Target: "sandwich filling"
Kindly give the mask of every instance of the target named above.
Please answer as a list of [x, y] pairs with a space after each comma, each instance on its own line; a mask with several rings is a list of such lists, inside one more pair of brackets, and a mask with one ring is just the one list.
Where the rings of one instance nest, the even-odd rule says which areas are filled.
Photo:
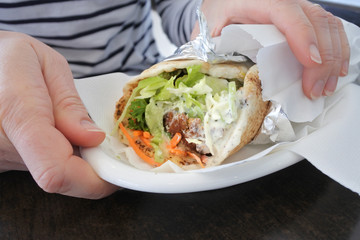
[[[247, 104], [246, 98], [243, 97], [242, 87], [244, 82], [243, 78], [226, 79], [209, 75], [201, 72], [201, 65], [193, 65], [185, 68], [163, 73], [140, 80], [133, 90], [122, 111], [118, 113], [117, 125], [130, 142], [135, 138], [134, 142], [142, 153], [146, 157], [152, 159], [157, 166], [168, 160], [173, 160], [178, 164], [184, 165], [197, 164], [205, 167], [208, 158], [217, 154], [217, 150], [214, 146], [222, 141], [225, 135], [237, 124], [243, 109]], [[138, 139], [135, 135], [141, 135]]]

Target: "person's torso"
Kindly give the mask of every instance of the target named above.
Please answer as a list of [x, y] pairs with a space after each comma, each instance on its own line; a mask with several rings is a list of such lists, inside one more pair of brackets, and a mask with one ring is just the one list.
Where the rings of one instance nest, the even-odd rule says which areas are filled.
[[75, 77], [81, 77], [118, 71], [134, 73], [139, 72], [158, 61], [160, 57], [152, 34], [151, 1], [147, 0], [85, 0], [69, 1], [65, 0], [33, 1], [18, 1], [0, 0], [0, 29], [25, 33], [34, 37], [50, 46], [65, 56], [71, 67]]

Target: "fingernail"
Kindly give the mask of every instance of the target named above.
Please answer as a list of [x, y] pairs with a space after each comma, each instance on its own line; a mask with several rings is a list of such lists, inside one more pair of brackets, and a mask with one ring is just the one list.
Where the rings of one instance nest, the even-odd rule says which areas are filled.
[[344, 61], [344, 63], [343, 63], [341, 72], [344, 76], [348, 74], [349, 64], [349, 62], [348, 61]]
[[326, 83], [326, 88], [324, 90], [325, 95], [327, 96], [331, 96], [334, 92], [336, 88], [337, 82], [337, 77], [333, 76], [331, 76]]
[[316, 82], [313, 87], [311, 93], [311, 97], [313, 100], [317, 99], [322, 96], [322, 93], [325, 85], [325, 81], [321, 80], [320, 80]]
[[310, 58], [315, 62], [319, 64], [323, 63], [322, 62], [322, 61], [319, 50], [318, 49], [313, 43], [311, 46], [310, 44]]
[[96, 125], [96, 124], [88, 120], [83, 120], [79, 123], [88, 131], [93, 132], [105, 132], [97, 126]]

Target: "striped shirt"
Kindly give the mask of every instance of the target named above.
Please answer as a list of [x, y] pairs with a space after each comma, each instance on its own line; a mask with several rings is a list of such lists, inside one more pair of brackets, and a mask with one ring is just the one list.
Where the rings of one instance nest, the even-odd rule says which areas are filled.
[[135, 74], [161, 60], [153, 35], [151, 13], [152, 5], [162, 18], [163, 27], [172, 42], [176, 45], [180, 45], [188, 41], [196, 18], [195, 11], [201, 0], [158, 0], [152, 1], [146, 0], [47, 0], [0, 0], [0, 29], [5, 30], [25, 33], [45, 43], [66, 57], [75, 77], [77, 78], [115, 72], [125, 72], [129, 74]]

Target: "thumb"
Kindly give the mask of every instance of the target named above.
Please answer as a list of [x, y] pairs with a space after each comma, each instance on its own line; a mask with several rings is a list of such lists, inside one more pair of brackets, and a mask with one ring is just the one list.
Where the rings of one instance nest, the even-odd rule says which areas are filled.
[[105, 132], [98, 127], [90, 118], [75, 89], [67, 94], [64, 98], [58, 101], [54, 101], [55, 106], [54, 107], [55, 125], [58, 130], [62, 132], [67, 139], [72, 143], [79, 146], [90, 147], [99, 145], [103, 141], [105, 137]]
[[[95, 125], [93, 121], [90, 118], [77, 92], [71, 72], [67, 62], [64, 57], [57, 53], [49, 55], [45, 52], [38, 52], [39, 60], [43, 69], [44, 78], [48, 87], [49, 93], [53, 103], [53, 108], [55, 119], [55, 125], [58, 130], [63, 133], [66, 138], [73, 144], [86, 147], [90, 147], [98, 145], [105, 139], [105, 132]], [[56, 66], [56, 71], [48, 65]], [[36, 48], [40, 50], [44, 48]]]

